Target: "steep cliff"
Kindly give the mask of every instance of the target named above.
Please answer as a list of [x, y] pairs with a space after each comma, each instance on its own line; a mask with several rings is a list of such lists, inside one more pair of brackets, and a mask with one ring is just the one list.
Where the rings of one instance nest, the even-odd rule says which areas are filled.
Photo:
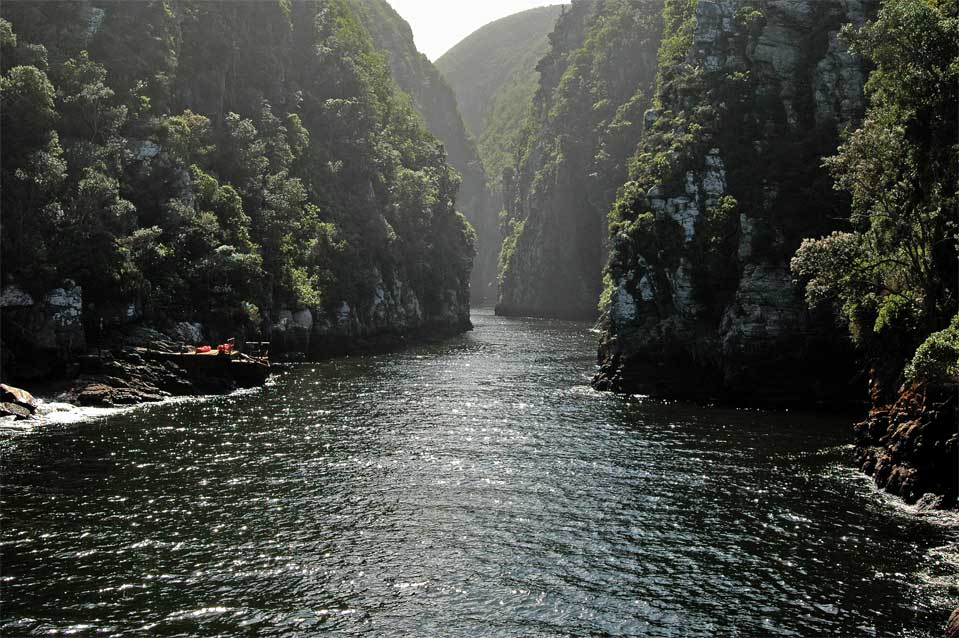
[[[472, 232], [454, 207], [459, 179], [446, 163], [447, 155], [399, 90], [351, 5], [342, 0], [217, 3], [160, 0], [148, 2], [4, 2], [2, 7], [3, 259], [4, 305], [48, 298], [59, 287], [82, 292], [82, 320], [87, 339], [101, 339], [106, 329], [144, 321], [173, 333], [178, 325], [203, 325], [202, 338], [215, 340], [228, 336], [272, 337], [276, 347], [322, 354], [332, 340], [340, 347], [354, 339], [422, 330], [461, 330], [468, 327]], [[32, 314], [42, 321], [46, 308]]]
[[831, 401], [863, 392], [854, 379], [850, 342], [837, 328], [830, 308], [810, 312], [788, 266], [803, 237], [820, 237], [849, 215], [848, 201], [833, 190], [833, 181], [822, 167], [822, 158], [835, 152], [841, 128], [858, 123], [864, 109], [864, 69], [837, 36], [845, 23], [861, 24], [874, 5], [870, 0], [670, 0], [667, 5], [656, 105], [646, 115], [647, 126], [632, 174], [611, 214], [612, 245], [604, 295], [604, 333], [600, 350], [601, 371], [595, 382], [601, 388], [658, 395], [773, 403]]
[[538, 84], [537, 63], [549, 50], [548, 35], [552, 30], [565, 5], [554, 5], [532, 9], [494, 21], [471, 34], [438, 59], [435, 64], [455, 92], [464, 121], [476, 139], [480, 155], [492, 181], [499, 182], [503, 170], [512, 164], [512, 145], [522, 128]]
[[509, 315], [521, 314], [566, 317], [594, 317], [602, 287], [602, 268], [606, 261], [606, 216], [618, 187], [627, 177], [627, 159], [632, 155], [643, 127], [643, 114], [652, 99], [662, 22], [662, 2], [638, 0], [577, 1], [561, 16], [550, 38], [551, 52], [539, 63], [540, 83], [524, 133], [518, 144], [516, 164], [504, 177], [506, 238], [500, 256], [498, 313]]
[[384, 0], [351, 0], [360, 18], [372, 37], [374, 45], [386, 55], [393, 76], [400, 88], [409, 95], [430, 132], [443, 142], [450, 165], [455, 168], [462, 178], [457, 198], [457, 207], [469, 220], [477, 234], [476, 245], [477, 255], [472, 273], [471, 293], [475, 302], [482, 302], [489, 293], [495, 274], [495, 256], [499, 243], [497, 217], [500, 199], [489, 191], [487, 176], [473, 139], [467, 131], [458, 107], [457, 96], [437, 69], [416, 47], [410, 25]]

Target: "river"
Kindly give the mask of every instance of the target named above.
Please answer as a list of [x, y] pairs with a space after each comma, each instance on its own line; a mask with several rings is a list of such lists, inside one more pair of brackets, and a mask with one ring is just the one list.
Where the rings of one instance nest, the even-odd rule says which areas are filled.
[[604, 395], [590, 390], [596, 335], [583, 323], [498, 318], [481, 309], [474, 313], [474, 333], [388, 355], [342, 359], [297, 367], [256, 392], [152, 406], [72, 425], [50, 424], [0, 441], [3, 466], [0, 634], [99, 636], [540, 636], [939, 637], [959, 594], [948, 582], [955, 577], [956, 528], [924, 520], [877, 493], [842, 462], [850, 436], [849, 417], [707, 408]]

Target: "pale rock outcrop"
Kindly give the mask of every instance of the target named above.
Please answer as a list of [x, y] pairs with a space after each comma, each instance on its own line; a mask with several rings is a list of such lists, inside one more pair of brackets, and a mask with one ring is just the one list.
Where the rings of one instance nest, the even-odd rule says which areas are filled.
[[424, 303], [413, 288], [396, 272], [385, 274], [376, 268], [373, 273], [375, 280], [365, 303], [344, 300], [319, 308], [283, 309], [269, 325], [272, 354], [290, 359], [318, 358], [329, 355], [344, 354], [371, 344], [384, 343], [390, 340], [403, 341], [401, 335], [425, 333], [445, 334], [469, 329], [469, 291], [465, 281], [461, 288], [443, 291], [431, 312], [424, 311]]
[[[838, 145], [838, 131], [863, 115], [864, 69], [838, 36], [845, 23], [862, 24], [873, 0], [766, 0], [756, 3], [739, 0], [699, 0], [695, 8], [696, 24], [686, 61], [674, 70], [681, 74], [697, 68], [693, 81], [704, 84], [695, 92], [664, 93], [656, 110], [646, 111], [645, 124], [663, 126], [662, 117], [688, 116], [708, 104], [719, 117], [685, 147], [661, 149], [682, 167], [671, 180], [647, 185], [634, 213], [651, 212], [657, 222], [641, 245], [634, 244], [627, 232], [613, 238], [610, 267], [613, 283], [596, 384], [600, 388], [672, 396], [722, 397], [781, 402], [854, 393], [843, 361], [851, 360], [851, 347], [837, 335], [831, 318], [810, 314], [787, 262], [805, 233], [828, 232], [829, 218], [813, 224], [820, 202], [808, 199], [810, 173], [797, 178], [796, 162], [808, 163], [801, 170], [821, 170], [823, 139]], [[817, 374], [809, 371], [825, 356], [838, 361]], [[733, 108], [721, 95], [735, 95], [738, 90], [746, 97]], [[762, 387], [768, 396], [755, 396], [755, 387]], [[726, 195], [736, 206], [727, 210]]]
[[28, 307], [34, 305], [35, 302], [32, 296], [15, 285], [11, 285], [3, 288], [0, 292], [0, 308]]
[[39, 305], [38, 321], [33, 325], [33, 344], [41, 349], [54, 350], [79, 351], [85, 348], [85, 338], [82, 319], [83, 305], [82, 289], [71, 280], [67, 280], [61, 288], [54, 289], [47, 293]]
[[134, 144], [132, 148], [133, 158], [138, 161], [144, 161], [152, 159], [158, 156], [162, 150], [162, 146], [151, 140], [143, 140]]
[[271, 334], [272, 347], [277, 351], [305, 356], [309, 349], [314, 320], [311, 310], [303, 308], [294, 312], [288, 309], [281, 310], [278, 314], [276, 322], [272, 325]]
[[177, 340], [190, 345], [202, 345], [204, 341], [203, 330], [203, 326], [198, 322], [191, 322], [183, 321], [175, 324], [172, 328], [170, 336]]
[[28, 380], [42, 378], [86, 347], [83, 319], [83, 295], [81, 287], [67, 279], [61, 287], [49, 291], [38, 299], [14, 285], [7, 285], [0, 293], [0, 317], [4, 339], [1, 374], [6, 378], [10, 377]]

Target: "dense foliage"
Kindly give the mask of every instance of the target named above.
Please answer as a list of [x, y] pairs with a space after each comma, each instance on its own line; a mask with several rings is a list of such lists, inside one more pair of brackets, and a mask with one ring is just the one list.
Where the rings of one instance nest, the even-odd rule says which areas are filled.
[[143, 2], [3, 2], [0, 26], [2, 53], [2, 280], [41, 292], [66, 278], [77, 280], [94, 315], [111, 305], [135, 303], [145, 315], [159, 320], [184, 318], [258, 326], [261, 319], [283, 307], [333, 308], [345, 301], [363, 304], [386, 279], [401, 278], [414, 288], [427, 316], [442, 304], [442, 292], [465, 284], [472, 250], [472, 231], [454, 208], [459, 178], [447, 165], [443, 148], [427, 131], [346, 0], [224, 2], [155, 1]]
[[487, 176], [473, 139], [468, 132], [459, 111], [456, 95], [435, 66], [416, 48], [410, 26], [385, 0], [351, 0], [357, 15], [371, 35], [376, 46], [387, 58], [394, 78], [402, 90], [412, 97], [414, 107], [421, 114], [428, 129], [444, 144], [450, 165], [459, 173], [462, 179], [457, 199], [457, 207], [467, 218], [477, 232], [476, 244], [477, 254], [471, 282], [471, 292], [474, 299], [479, 301], [494, 275], [489, 264], [491, 255], [498, 250], [499, 238], [496, 226], [496, 218], [500, 207], [489, 191]]
[[959, 56], [956, 49], [959, 30], [959, 5], [953, 0], [884, 0], [876, 19], [860, 30], [844, 31], [852, 49], [874, 65], [866, 87], [870, 102], [866, 118], [826, 163], [836, 179], [836, 188], [851, 194], [852, 210], [848, 228], [821, 239], [805, 241], [792, 262], [794, 271], [807, 279], [807, 299], [811, 305], [831, 300], [837, 304], [855, 339], [871, 357], [881, 380], [894, 387], [902, 368], [925, 339], [907, 373], [913, 379], [955, 377], [959, 346], [954, 317], [957, 309], [957, 181], [959, 125]]
[[491, 178], [499, 180], [504, 169], [512, 165], [511, 149], [527, 115], [530, 102], [538, 85], [536, 65], [549, 49], [548, 35], [564, 7], [560, 4], [528, 10], [490, 23], [470, 35], [437, 60], [436, 64], [456, 93], [467, 126], [478, 142], [479, 153]]

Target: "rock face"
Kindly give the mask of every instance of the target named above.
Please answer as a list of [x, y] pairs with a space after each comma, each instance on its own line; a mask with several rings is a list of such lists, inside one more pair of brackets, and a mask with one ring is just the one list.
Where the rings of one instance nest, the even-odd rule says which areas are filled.
[[[877, 486], [904, 499], [908, 503], [912, 504], [926, 498], [934, 508], [956, 507], [959, 471], [959, 412], [957, 408], [959, 389], [954, 386], [920, 386], [903, 388], [897, 401], [893, 404], [874, 408], [870, 413], [868, 419], [856, 426], [855, 461], [865, 473], [872, 475]], [[936, 495], [934, 499], [926, 496]]]
[[469, 293], [465, 286], [438, 292], [428, 305], [435, 310], [427, 311], [424, 303], [403, 279], [394, 277], [388, 283], [378, 271], [378, 280], [371, 298], [363, 305], [341, 301], [330, 308], [282, 310], [270, 327], [271, 353], [290, 359], [315, 359], [401, 342], [405, 336], [446, 336], [471, 329]]
[[201, 324], [197, 322], [177, 322], [170, 332], [170, 336], [177, 340], [189, 345], [201, 345], [204, 343], [203, 328]]
[[68, 279], [61, 287], [49, 291], [37, 301], [29, 294], [14, 285], [6, 286], [0, 293], [0, 317], [3, 323], [4, 342], [12, 347], [11, 358], [4, 367], [4, 376], [31, 379], [43, 377], [73, 354], [85, 350], [86, 342], [83, 321], [83, 298], [82, 289]]
[[[789, 260], [803, 237], [821, 236], [832, 229], [832, 219], [848, 216], [848, 209], [831, 188], [831, 181], [820, 166], [822, 158], [835, 152], [839, 131], [864, 112], [863, 69], [836, 38], [845, 23], [862, 23], [873, 4], [870, 0], [823, 2], [816, 0], [699, 0], [684, 19], [692, 27], [683, 53], [661, 70], [660, 107], [647, 113], [647, 126], [637, 159], [638, 170], [617, 204], [612, 240], [598, 387], [627, 392], [756, 403], [829, 402], [855, 396], [852, 349], [829, 315], [809, 312], [789, 270]], [[679, 23], [666, 35], [674, 44], [682, 35]]]
[[477, 149], [488, 176], [489, 186], [483, 208], [487, 212], [473, 223], [477, 233], [477, 257], [475, 261], [472, 295], [473, 299], [494, 303], [497, 297], [497, 264], [502, 238], [497, 218], [503, 207], [503, 170], [513, 166], [513, 145], [522, 130], [529, 111], [529, 106], [539, 84], [538, 63], [549, 50], [548, 36], [565, 7], [561, 4], [532, 9], [497, 20], [472, 33], [437, 60], [435, 65], [449, 82], [456, 95], [460, 111], [467, 127], [477, 141]]
[[550, 38], [551, 49], [537, 68], [542, 76], [514, 168], [504, 175], [505, 207], [510, 228], [500, 256], [498, 314], [586, 318], [595, 318], [602, 287], [602, 272], [607, 256], [607, 214], [620, 184], [627, 178], [627, 160], [632, 154], [643, 126], [643, 113], [649, 105], [655, 83], [657, 52], [660, 38], [662, 2], [580, 0], [560, 17]]

